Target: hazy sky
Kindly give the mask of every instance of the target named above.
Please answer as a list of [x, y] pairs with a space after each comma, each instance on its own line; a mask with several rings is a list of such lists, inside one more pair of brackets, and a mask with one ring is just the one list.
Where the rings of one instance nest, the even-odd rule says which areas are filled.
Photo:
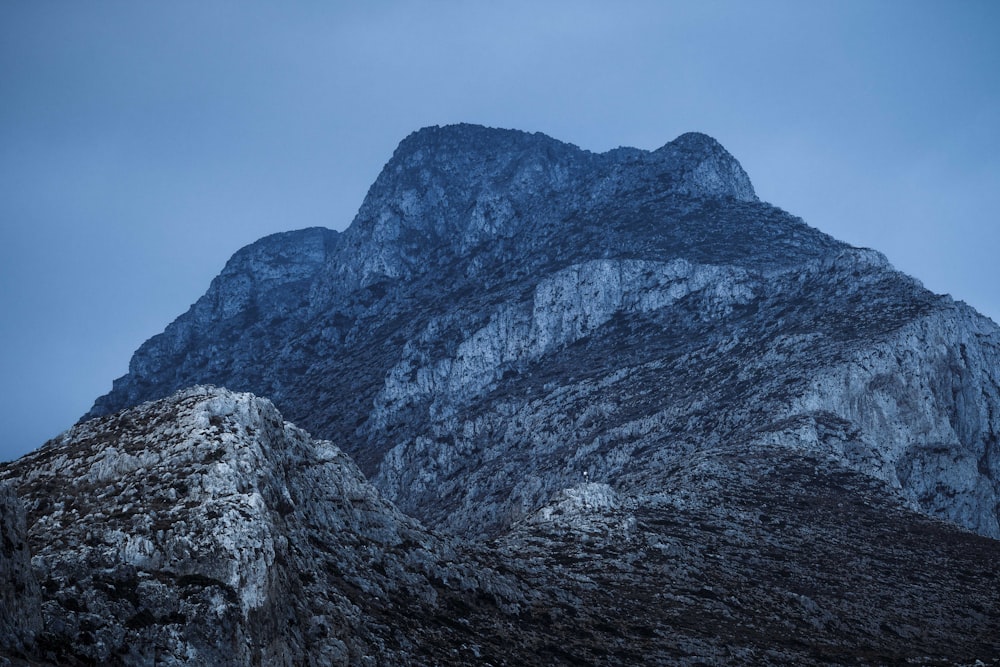
[[132, 351], [194, 303], [235, 250], [268, 233], [318, 225], [344, 230], [397, 142], [418, 127], [464, 121], [541, 132], [596, 152], [626, 144], [652, 150], [690, 129], [712, 134], [740, 160], [761, 196], [850, 244], [875, 247], [934, 291], [949, 293], [1000, 320], [1000, 1], [639, 2], [272, 2], [53, 2], [6, 0], [0, 11], [0, 460], [16, 457], [69, 427], [126, 369]]

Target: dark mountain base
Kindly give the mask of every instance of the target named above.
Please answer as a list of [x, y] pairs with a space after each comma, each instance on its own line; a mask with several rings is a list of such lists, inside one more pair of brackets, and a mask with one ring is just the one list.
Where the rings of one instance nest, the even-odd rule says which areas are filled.
[[584, 506], [578, 515], [520, 529], [501, 540], [501, 553], [516, 560], [519, 575], [541, 588], [561, 587], [573, 603], [552, 609], [549, 631], [562, 635], [551, 659], [569, 664], [950, 664], [1000, 657], [1000, 573], [996, 565], [1000, 544], [906, 510], [875, 481], [821, 460], [787, 451], [773, 450], [714, 456], [664, 483], [664, 488], [682, 490], [593, 514]]
[[39, 587], [20, 601], [27, 613], [40, 611], [45, 627], [6, 642], [8, 660], [17, 665], [176, 664], [510, 665], [731, 664], [971, 664], [1000, 656], [1000, 543], [911, 511], [881, 483], [827, 459], [782, 447], [748, 447], [693, 456], [662, 477], [658, 488], [626, 496], [599, 482], [585, 482], [562, 490], [545, 506], [490, 543], [460, 543], [427, 531], [381, 498], [344, 454], [284, 423], [266, 400], [200, 388], [81, 426], [0, 472], [15, 485], [28, 512], [28, 542]]

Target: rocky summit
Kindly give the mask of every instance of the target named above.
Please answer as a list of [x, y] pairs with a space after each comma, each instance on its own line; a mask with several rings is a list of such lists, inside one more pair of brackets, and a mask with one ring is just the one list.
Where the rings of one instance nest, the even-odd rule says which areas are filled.
[[401, 142], [344, 233], [317, 228], [272, 235], [238, 251], [193, 307], [135, 352], [128, 371], [76, 427], [20, 460], [0, 466], [0, 664], [159, 665], [687, 665], [1000, 664], [1000, 328], [961, 302], [930, 293], [875, 251], [847, 246], [758, 198], [742, 166], [714, 138], [690, 132], [654, 151], [621, 148], [597, 155], [540, 134], [459, 125], [421, 129]]

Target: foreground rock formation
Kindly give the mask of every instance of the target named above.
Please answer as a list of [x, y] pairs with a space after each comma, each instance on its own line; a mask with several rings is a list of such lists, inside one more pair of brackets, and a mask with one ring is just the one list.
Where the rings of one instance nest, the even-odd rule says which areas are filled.
[[446, 658], [435, 638], [439, 633], [449, 647], [471, 637], [471, 630], [437, 623], [433, 619], [463, 611], [471, 598], [486, 608], [515, 610], [524, 599], [510, 579], [458, 556], [453, 547], [386, 503], [345, 455], [329, 442], [315, 441], [283, 419], [267, 400], [209, 388], [192, 388], [163, 401], [83, 424], [3, 472], [14, 479], [29, 509], [35, 574], [43, 579], [45, 631], [37, 638], [35, 654], [59, 664], [209, 664], [213, 665], [404, 664], [421, 656]]
[[874, 663], [967, 664], [1000, 656], [1000, 492], [1000, 328], [962, 303], [929, 292], [874, 251], [849, 247], [758, 198], [740, 164], [709, 136], [689, 133], [653, 152], [622, 148], [598, 156], [540, 135], [462, 125], [421, 130], [402, 141], [345, 233], [315, 228], [271, 236], [237, 252], [193, 308], [136, 351], [128, 372], [76, 428], [0, 471], [17, 498], [0, 494], [10, 543], [26, 545], [0, 571], [25, 587], [18, 612], [0, 616], [8, 656], [60, 664], [817, 664]]

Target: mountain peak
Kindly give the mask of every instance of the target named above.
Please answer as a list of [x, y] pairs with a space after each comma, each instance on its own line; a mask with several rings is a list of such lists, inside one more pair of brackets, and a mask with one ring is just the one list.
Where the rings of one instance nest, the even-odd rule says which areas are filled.
[[672, 141], [666, 144], [658, 150], [662, 150], [672, 146], [683, 148], [694, 151], [700, 150], [718, 152], [725, 152], [725, 149], [720, 142], [710, 135], [701, 132], [691, 131], [680, 135]]
[[579, 152], [577, 147], [557, 140], [540, 132], [531, 133], [521, 130], [498, 128], [466, 123], [428, 126], [413, 132], [400, 142], [389, 164], [432, 158], [440, 159], [445, 158], [453, 159], [456, 154], [466, 154], [480, 158], [492, 154], [513, 152], [517, 153], [536, 147], [561, 148]]
[[[368, 193], [356, 220], [358, 231], [384, 249], [399, 239], [424, 238], [424, 248], [443, 242], [465, 247], [488, 238], [511, 237], [529, 218], [535, 225], [551, 211], [559, 211], [556, 218], [618, 191], [636, 190], [679, 195], [702, 199], [729, 198], [739, 201], [757, 201], [751, 181], [736, 159], [714, 139], [702, 133], [690, 132], [654, 151], [623, 148], [597, 154], [541, 134], [469, 124], [424, 127], [402, 140]], [[403, 275], [396, 262], [384, 256], [376, 262], [378, 271], [391, 276]], [[616, 188], [605, 189], [608, 182], [615, 182]]]
[[681, 193], [699, 196], [731, 197], [741, 201], [758, 201], [749, 177], [735, 158], [714, 137], [698, 132], [687, 132], [652, 153], [664, 165], [664, 171], [671, 175], [675, 182], [673, 188]]
[[742, 201], [758, 201], [751, 182], [739, 162], [715, 138], [700, 132], [687, 132], [654, 151], [623, 148], [598, 155], [539, 132], [533, 133], [461, 123], [451, 125], [426, 127], [412, 133], [400, 143], [385, 171], [400, 176], [414, 166], [424, 170], [432, 165], [445, 167], [448, 172], [460, 171], [472, 177], [495, 178], [499, 173], [489, 165], [500, 166], [512, 160], [533, 162], [535, 171], [546, 171], [554, 165], [573, 166], [590, 173], [602, 171], [626, 158], [642, 157], [638, 163], [646, 176], [653, 175], [664, 188], [680, 194], [698, 197], [730, 197]]

